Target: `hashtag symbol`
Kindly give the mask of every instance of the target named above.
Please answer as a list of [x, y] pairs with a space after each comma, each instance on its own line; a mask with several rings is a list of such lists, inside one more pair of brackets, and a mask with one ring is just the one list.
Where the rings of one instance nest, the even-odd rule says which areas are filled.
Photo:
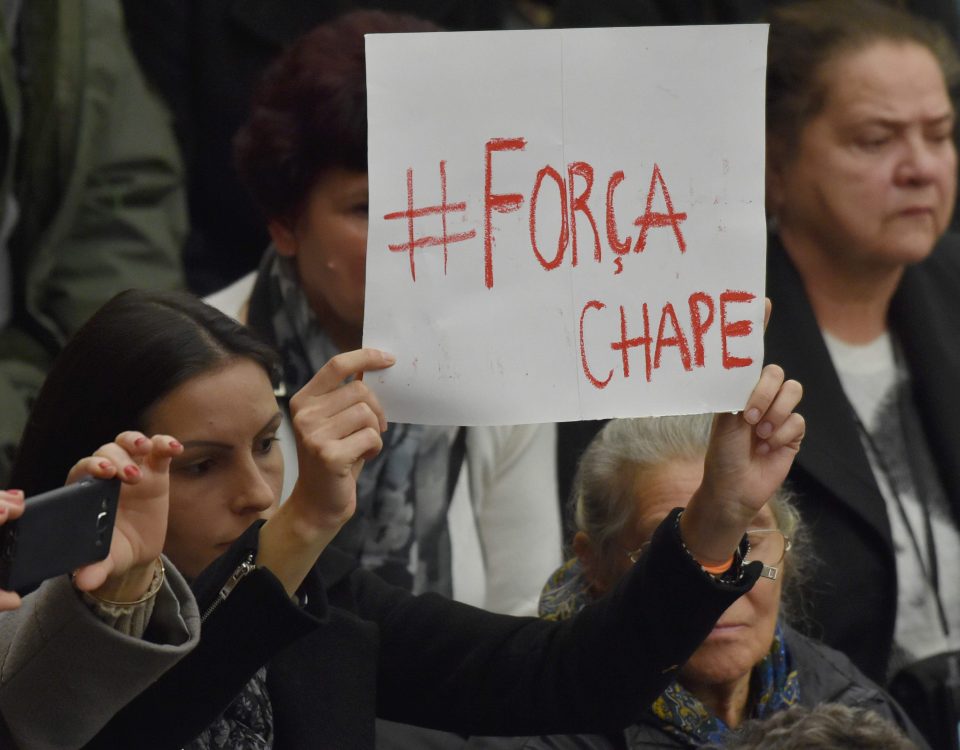
[[[412, 168], [407, 169], [407, 210], [384, 214], [384, 220], [406, 219], [407, 225], [408, 241], [404, 243], [387, 245], [392, 252], [405, 252], [409, 254], [410, 271], [413, 281], [416, 282], [415, 257], [415, 250], [420, 247], [443, 246], [443, 263], [445, 276], [447, 271], [448, 245], [473, 238], [476, 234], [475, 230], [448, 235], [447, 230], [447, 215], [452, 212], [465, 212], [466, 202], [447, 203], [446, 162], [440, 161], [439, 166], [441, 189], [441, 203], [437, 205], [414, 209], [413, 172]], [[441, 236], [431, 236], [415, 237], [414, 219], [439, 214], [441, 218], [442, 230]]]

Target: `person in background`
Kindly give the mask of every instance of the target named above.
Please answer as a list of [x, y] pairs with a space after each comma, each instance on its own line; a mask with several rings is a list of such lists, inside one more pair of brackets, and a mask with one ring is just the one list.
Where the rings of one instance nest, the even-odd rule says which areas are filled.
[[[81, 568], [72, 575], [51, 579], [21, 599], [16, 593], [0, 591], [0, 747], [25, 749], [79, 748], [94, 736], [113, 715], [199, 643], [201, 618], [186, 582], [174, 567], [160, 557], [166, 534], [169, 502], [169, 462], [182, 452], [182, 446], [169, 436], [124, 432], [72, 466], [66, 477], [69, 484], [83, 477], [118, 478], [122, 483], [109, 554], [104, 560]], [[0, 492], [0, 525], [18, 519], [24, 512], [24, 493], [19, 490]]]
[[280, 505], [284, 458], [274, 442], [282, 415], [272, 390], [278, 370], [270, 352], [246, 327], [187, 295], [130, 292], [114, 298], [72, 339], [40, 395], [16, 465], [18, 482], [30, 492], [42, 490], [80, 445], [95, 444], [124, 424], [178, 437], [185, 448], [171, 466], [170, 520], [165, 549], [174, 564], [190, 578], [205, 617], [201, 644], [117, 715], [90, 747], [373, 747], [374, 716], [459, 733], [511, 734], [616, 729], [630, 721], [637, 706], [653, 700], [729, 605], [754, 585], [760, 565], [742, 560], [743, 532], [785, 474], [802, 440], [804, 422], [795, 411], [800, 389], [775, 366], [765, 367], [742, 412], [719, 417], [702, 483], [682, 515], [675, 511], [660, 525], [643, 557], [609, 594], [563, 624], [495, 614], [431, 594], [417, 596], [385, 582], [330, 543], [355, 510], [359, 470], [382, 448], [387, 419], [371, 390], [354, 375], [391, 366], [394, 358], [370, 348], [335, 355], [290, 402], [300, 462], [295, 491]]
[[[788, 4], [796, 0], [702, 0], [696, 3], [676, 3], [669, 0], [649, 0], [639, 3], [628, 0], [556, 0], [555, 23], [557, 27], [585, 27], [754, 23], [760, 20], [773, 8]], [[890, 5], [894, 5], [939, 23], [945, 32], [955, 40], [960, 32], [960, 8], [951, 0], [884, 0]]]
[[[641, 26], [703, 24], [733, 24], [765, 21], [768, 13], [777, 7], [789, 4], [797, 0], [703, 0], [693, 3], [679, 3], [672, 0], [645, 0], [639, 3], [632, 0], [558, 0], [554, 22], [558, 28], [573, 27]], [[561, 505], [565, 505], [569, 498], [578, 459], [592, 438], [604, 424], [605, 420], [578, 421], [558, 424], [558, 487]], [[960, 5], [954, 0], [885, 0], [887, 5], [899, 7], [937, 24], [942, 33], [956, 44], [960, 41]], [[954, 209], [951, 228], [955, 232], [960, 225], [960, 211]], [[803, 67], [809, 62], [805, 59], [796, 58], [792, 61]], [[960, 137], [960, 130], [954, 130], [954, 144]], [[783, 361], [776, 357], [772, 361]]]
[[[771, 485], [769, 498], [749, 524], [745, 559], [763, 562], [764, 571], [757, 584], [726, 611], [703, 643], [677, 671], [674, 680], [648, 707], [639, 710], [632, 725], [616, 737], [554, 736], [489, 744], [476, 743], [478, 747], [521, 748], [528, 750], [571, 748], [599, 750], [706, 747], [723, 741], [732, 730], [751, 718], [765, 718], [796, 705], [811, 707], [827, 702], [873, 710], [902, 727], [922, 748], [927, 746], [902, 709], [843, 655], [796, 632], [786, 623], [783, 587], [796, 591], [803, 581], [805, 535], [786, 491]], [[654, 529], [674, 507], [684, 507], [702, 484], [711, 444], [712, 414], [611, 420], [595, 438], [581, 458], [574, 490], [575, 532], [572, 545], [575, 556], [550, 579], [541, 598], [540, 615], [548, 619], [566, 619], [608, 591], [644, 555]]]
[[[265, 217], [273, 240], [258, 269], [207, 301], [246, 323], [282, 353], [285, 393], [297, 392], [333, 355], [361, 347], [363, 325], [368, 199], [364, 33], [435, 31], [435, 25], [408, 16], [358, 11], [318, 28], [296, 41], [269, 69], [254, 99], [251, 116], [238, 135], [236, 147], [239, 172]], [[385, 433], [383, 452], [367, 463], [358, 481], [358, 512], [333, 543], [385, 578], [414, 592], [434, 591], [496, 612], [534, 615], [541, 583], [561, 561], [560, 511], [556, 501], [554, 426], [550, 424], [471, 428], [396, 424]], [[285, 494], [296, 480], [294, 441], [285, 428], [280, 447], [288, 452]]]
[[0, 4], [0, 415], [0, 487], [6, 484], [15, 447], [35, 396], [53, 357], [67, 338], [102, 304], [118, 291], [134, 286], [164, 289], [182, 286], [180, 255], [186, 228], [183, 182], [178, 153], [165, 110], [149, 93], [128, 47], [119, 1], [17, 0]]
[[260, 76], [283, 50], [312, 28], [357, 8], [368, 7], [413, 14], [454, 30], [500, 29], [506, 0], [326, 0], [322, 2], [300, 0], [123, 0], [131, 44], [149, 82], [155, 85], [174, 115], [175, 128], [188, 173], [190, 233], [183, 256], [189, 288], [200, 295], [212, 294], [256, 268], [269, 239], [265, 220], [237, 177], [230, 147], [235, 135], [249, 116], [251, 95]]
[[954, 107], [949, 92], [960, 74], [956, 53], [940, 29], [894, 8], [867, 0], [800, 2], [775, 10], [770, 17], [767, 96], [767, 200], [772, 231], [768, 243], [767, 292], [778, 310], [766, 332], [766, 360], [781, 363], [811, 388], [805, 404], [809, 427], [805, 448], [788, 477], [800, 512], [809, 527], [814, 554], [822, 565], [808, 589], [810, 633], [848, 655], [869, 677], [883, 684], [901, 668], [927, 656], [960, 648], [960, 527], [960, 399], [956, 385], [960, 378], [960, 296], [960, 242], [947, 232], [957, 185]]

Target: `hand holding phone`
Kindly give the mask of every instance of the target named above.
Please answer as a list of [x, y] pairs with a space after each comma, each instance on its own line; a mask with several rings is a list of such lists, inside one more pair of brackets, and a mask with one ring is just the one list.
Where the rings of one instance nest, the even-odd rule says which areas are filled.
[[114, 441], [99, 448], [93, 455], [77, 463], [68, 476], [68, 483], [84, 476], [106, 479], [117, 477], [122, 483], [109, 555], [101, 561], [79, 568], [74, 578], [74, 584], [81, 590], [110, 601], [136, 601], [149, 588], [157, 559], [162, 551], [166, 535], [169, 501], [169, 461], [184, 450], [178, 441], [167, 435], [146, 436], [136, 430], [120, 433]]
[[133, 431], [119, 434], [114, 442], [103, 445], [91, 456], [77, 462], [69, 473], [66, 486], [25, 500], [19, 490], [0, 492], [0, 611], [16, 608], [21, 601], [16, 591], [29, 592], [47, 578], [74, 571], [76, 587], [111, 601], [137, 601], [149, 586], [165, 540], [169, 500], [169, 465], [172, 457], [182, 452], [182, 446], [170, 436], [158, 435], [151, 438]]
[[[26, 594], [46, 579], [71, 572], [79, 566], [104, 559], [109, 552], [120, 487], [119, 480], [103, 480], [86, 477], [80, 481], [27, 499], [18, 510], [20, 517], [0, 527], [0, 589]], [[9, 511], [3, 514], [5, 522]]]

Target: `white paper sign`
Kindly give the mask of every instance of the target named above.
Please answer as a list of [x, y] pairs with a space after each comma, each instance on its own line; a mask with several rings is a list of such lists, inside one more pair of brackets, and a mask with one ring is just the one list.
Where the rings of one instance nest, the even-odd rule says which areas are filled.
[[744, 405], [761, 367], [765, 252], [764, 183], [764, 92], [767, 27], [765, 25], [370, 35], [366, 42], [369, 132], [370, 221], [367, 254], [364, 344], [394, 353], [399, 361], [390, 370], [368, 376], [391, 421], [459, 425], [502, 424], [736, 410]]

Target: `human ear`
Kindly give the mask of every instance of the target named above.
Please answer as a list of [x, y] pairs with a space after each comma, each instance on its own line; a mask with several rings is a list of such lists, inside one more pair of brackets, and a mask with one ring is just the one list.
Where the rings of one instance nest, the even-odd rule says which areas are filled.
[[268, 230], [271, 240], [279, 255], [286, 257], [293, 257], [297, 254], [298, 243], [296, 233], [293, 226], [288, 221], [277, 219], [273, 219], [268, 222]]
[[577, 531], [573, 539], [572, 548], [583, 569], [585, 577], [591, 587], [591, 591], [599, 595], [604, 594], [609, 587], [605, 578], [600, 573], [599, 559], [589, 535], [582, 531]]

